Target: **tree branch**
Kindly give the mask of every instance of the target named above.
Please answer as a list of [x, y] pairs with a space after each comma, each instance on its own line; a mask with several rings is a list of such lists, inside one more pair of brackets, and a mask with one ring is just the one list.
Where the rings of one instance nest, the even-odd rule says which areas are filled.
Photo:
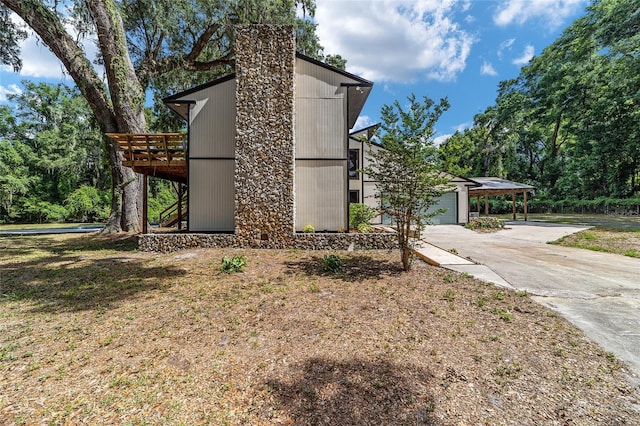
[[63, 64], [65, 68], [83, 95], [87, 100], [103, 132], [116, 131], [117, 127], [114, 112], [107, 98], [105, 86], [93, 68], [84, 51], [66, 31], [58, 15], [47, 7], [42, 1], [32, 0], [1, 0], [2, 3], [12, 10], [28, 24]]

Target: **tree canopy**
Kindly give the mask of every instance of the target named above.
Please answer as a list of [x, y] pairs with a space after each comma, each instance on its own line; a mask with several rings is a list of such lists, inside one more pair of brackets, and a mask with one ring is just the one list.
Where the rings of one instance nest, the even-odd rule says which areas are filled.
[[500, 82], [496, 104], [475, 117], [473, 127], [455, 135], [441, 145], [440, 150], [442, 165], [453, 173], [466, 172], [478, 176], [491, 175], [528, 183], [538, 187], [538, 197], [555, 200], [568, 198], [589, 199], [606, 196], [624, 198], [640, 193], [640, 2], [636, 0], [596, 0], [589, 6], [585, 15], [571, 24], [559, 38], [523, 68], [516, 79]]
[[[0, 0], [0, 32], [3, 42], [0, 48], [0, 62], [20, 69], [18, 41], [26, 35], [9, 17], [9, 9], [17, 14], [50, 50], [57, 56], [87, 102], [102, 133], [146, 133], [149, 129], [144, 106], [148, 89], [157, 94], [156, 98], [228, 72], [233, 68], [234, 25], [245, 23], [276, 23], [292, 25], [297, 35], [298, 49], [315, 58], [325, 58], [315, 33], [315, 23], [297, 16], [297, 8], [301, 7], [310, 17], [315, 10], [314, 0], [174, 0], [170, 1], [160, 0]], [[122, 158], [112, 141], [105, 139], [107, 157], [112, 170], [111, 213], [106, 229], [110, 231], [139, 231], [141, 216], [141, 180], [128, 168], [121, 166]], [[95, 40], [99, 51], [96, 58], [88, 57], [80, 42], [85, 36]], [[158, 128], [176, 123], [157, 120]], [[328, 58], [340, 61], [340, 56]]]

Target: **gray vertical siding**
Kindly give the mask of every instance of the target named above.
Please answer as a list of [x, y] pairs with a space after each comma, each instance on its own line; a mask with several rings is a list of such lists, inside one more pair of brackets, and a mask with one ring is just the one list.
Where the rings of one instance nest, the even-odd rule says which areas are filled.
[[295, 147], [296, 164], [295, 171], [295, 192], [296, 196], [295, 209], [296, 216], [295, 227], [296, 231], [301, 231], [307, 225], [313, 225], [316, 231], [336, 231], [347, 228], [347, 156], [348, 152], [346, 110], [347, 101], [345, 88], [340, 83], [349, 82], [345, 77], [319, 66], [297, 58], [296, 63], [296, 86]]
[[195, 232], [231, 232], [235, 230], [234, 211], [234, 199], [235, 195], [234, 184], [234, 174], [235, 160], [229, 160], [191, 159], [189, 165], [189, 179], [190, 183], [189, 194], [189, 230]]
[[345, 174], [346, 160], [297, 160], [296, 165], [296, 231], [302, 231], [305, 225], [313, 225], [316, 231], [336, 231], [347, 226], [345, 222], [347, 205], [346, 200], [346, 189]]
[[236, 115], [235, 102], [235, 80], [230, 80], [197, 93], [192, 96], [196, 99], [196, 104], [191, 106], [190, 115], [190, 139], [189, 154], [191, 158], [233, 158], [235, 146], [235, 119]]
[[189, 196], [188, 200], [189, 230], [195, 232], [207, 231], [212, 232], [233, 232], [235, 227], [234, 212], [234, 173], [235, 163], [234, 159], [235, 141], [235, 80], [230, 80], [189, 95], [189, 99], [196, 102], [190, 106], [189, 157]]

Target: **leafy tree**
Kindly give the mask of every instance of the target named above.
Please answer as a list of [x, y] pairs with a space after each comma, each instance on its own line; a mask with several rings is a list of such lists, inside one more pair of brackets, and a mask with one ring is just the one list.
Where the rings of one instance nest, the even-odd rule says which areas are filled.
[[[109, 176], [102, 149], [102, 137], [84, 98], [80, 96], [77, 90], [61, 85], [38, 84], [24, 81], [25, 90], [21, 94], [10, 96], [15, 108], [3, 107], [0, 111], [0, 190], [4, 207], [0, 211], [0, 221], [46, 221], [49, 217], [57, 221], [66, 218], [64, 206], [68, 197], [81, 186], [92, 186], [102, 191], [109, 188]], [[59, 212], [50, 216], [42, 210], [52, 205]], [[104, 209], [105, 199], [100, 199]]]
[[[196, 80], [226, 73], [233, 68], [234, 25], [241, 23], [280, 23], [293, 24], [298, 34], [298, 42], [305, 44], [307, 54], [317, 57], [322, 54], [310, 20], [296, 18], [296, 6], [301, 5], [309, 15], [313, 15], [315, 4], [313, 0], [277, 0], [273, 1], [249, 0], [176, 0], [171, 2], [152, 0], [71, 0], [64, 2], [53, 0], [0, 0], [0, 3], [18, 14], [60, 60], [82, 95], [88, 102], [102, 133], [146, 133], [149, 128], [144, 111], [145, 94], [148, 89], [164, 92], [179, 90], [194, 83], [190, 76], [197, 75]], [[106, 228], [106, 232], [140, 231], [142, 180], [129, 168], [122, 166], [122, 157], [114, 143], [105, 139], [112, 176], [111, 214]], [[0, 18], [0, 33], [9, 34], [7, 42], [2, 51], [10, 54], [0, 56], [2, 62], [18, 67], [19, 63], [11, 52], [17, 52], [18, 31], [10, 20]], [[79, 35], [96, 37], [98, 51], [97, 62], [104, 66], [106, 83], [68, 26], [71, 21]]]
[[[596, 199], [600, 197], [628, 198], [640, 192], [640, 61], [640, 5], [639, 0], [594, 0], [587, 9], [586, 13], [571, 24], [561, 36], [523, 68], [516, 79], [500, 82], [496, 103], [474, 119], [474, 126], [441, 147], [441, 162], [451, 170], [470, 168], [473, 175], [491, 174], [532, 184], [537, 187], [537, 198], [560, 199]], [[467, 151], [463, 154], [456, 152], [455, 143]]]
[[411, 264], [412, 242], [410, 237], [414, 230], [420, 232], [428, 222], [429, 218], [442, 213], [442, 211], [427, 211], [447, 189], [448, 179], [437, 166], [437, 149], [433, 143], [434, 127], [441, 114], [450, 107], [446, 98], [437, 103], [425, 96], [422, 103], [412, 94], [408, 99], [409, 103], [405, 110], [397, 100], [393, 105], [384, 105], [381, 111], [382, 123], [380, 127], [382, 131], [380, 140], [384, 149], [369, 149], [368, 154], [372, 160], [370, 166], [364, 169], [364, 173], [377, 182], [382, 211], [394, 219], [398, 233], [402, 264], [405, 271], [409, 271]]

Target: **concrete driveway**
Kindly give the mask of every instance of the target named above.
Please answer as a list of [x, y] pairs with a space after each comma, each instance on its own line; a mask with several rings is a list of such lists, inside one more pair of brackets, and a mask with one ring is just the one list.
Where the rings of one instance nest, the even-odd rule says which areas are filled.
[[582, 227], [526, 222], [507, 224], [509, 228], [495, 233], [478, 233], [456, 225], [429, 226], [423, 233], [423, 240], [446, 250], [455, 248], [460, 256], [467, 257], [490, 268], [516, 289], [525, 290], [533, 295], [533, 299], [559, 312], [582, 330], [592, 339], [627, 363], [632, 370], [632, 380], [638, 381], [640, 376], [640, 259], [611, 254], [545, 244], [586, 228]]

